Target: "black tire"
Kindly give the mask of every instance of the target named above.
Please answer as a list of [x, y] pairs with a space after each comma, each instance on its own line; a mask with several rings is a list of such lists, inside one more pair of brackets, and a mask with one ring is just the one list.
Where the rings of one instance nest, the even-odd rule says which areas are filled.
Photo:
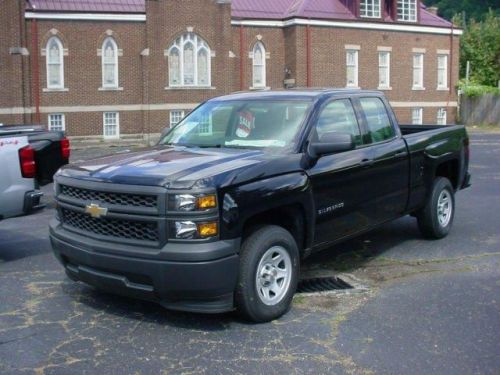
[[[455, 211], [455, 207], [454, 190], [452, 185], [448, 179], [443, 177], [437, 177], [434, 182], [432, 189], [425, 207], [417, 213], [418, 226], [423, 236], [430, 239], [440, 239], [446, 237], [450, 232], [453, 222]], [[439, 218], [438, 211], [438, 202], [441, 194], [447, 194], [449, 198], [449, 203], [451, 206], [451, 211], [450, 216], [447, 222], [442, 223]]]
[[[285, 314], [290, 308], [293, 296], [296, 290], [298, 281], [300, 263], [298, 247], [293, 237], [288, 231], [281, 227], [272, 225], [268, 225], [260, 228], [249, 235], [243, 242], [240, 253], [240, 264], [238, 285], [235, 294], [235, 301], [238, 312], [246, 319], [253, 322], [266, 322], [271, 321]], [[283, 248], [288, 254], [291, 261], [291, 274], [290, 281], [287, 288], [283, 288], [284, 291], [281, 298], [275, 305], [264, 304], [258, 291], [256, 279], [257, 275], [257, 269], [261, 261], [271, 248], [277, 247]]]

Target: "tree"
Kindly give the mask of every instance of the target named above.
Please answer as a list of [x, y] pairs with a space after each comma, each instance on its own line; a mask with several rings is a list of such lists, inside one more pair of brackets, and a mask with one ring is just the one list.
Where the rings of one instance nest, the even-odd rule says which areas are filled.
[[466, 19], [469, 20], [473, 19], [477, 21], [484, 20], [490, 9], [494, 11], [498, 15], [500, 15], [500, 0], [424, 0], [425, 5], [438, 7], [438, 14], [446, 19], [451, 20], [456, 14], [464, 14]]
[[464, 78], [467, 61], [470, 61], [471, 67], [471, 81], [477, 84], [491, 86], [497, 86], [500, 79], [500, 17], [491, 10], [486, 16], [484, 21], [479, 22], [472, 20], [465, 29], [461, 41], [460, 59], [461, 75]]

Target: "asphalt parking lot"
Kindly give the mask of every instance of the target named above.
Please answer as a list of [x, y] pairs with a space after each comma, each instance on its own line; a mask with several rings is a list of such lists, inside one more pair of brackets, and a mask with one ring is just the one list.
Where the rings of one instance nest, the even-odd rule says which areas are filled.
[[[378, 230], [313, 256], [303, 266], [303, 276], [346, 274], [366, 286], [367, 290], [311, 296], [297, 295], [290, 313], [275, 322], [259, 325], [247, 324], [234, 314], [210, 316], [165, 311], [157, 305], [104, 294], [82, 284], [69, 281], [52, 255], [48, 238], [47, 222], [54, 215], [51, 207], [33, 215], [0, 222], [0, 374], [199, 374], [274, 374], [499, 374], [500, 365], [500, 134], [475, 133], [471, 137], [473, 186], [457, 195], [457, 212], [452, 233], [442, 241], [426, 241], [420, 237], [414, 218], [406, 217], [384, 226]], [[88, 157], [84, 152], [77, 152], [75, 159]], [[51, 186], [46, 189], [49, 202]]]

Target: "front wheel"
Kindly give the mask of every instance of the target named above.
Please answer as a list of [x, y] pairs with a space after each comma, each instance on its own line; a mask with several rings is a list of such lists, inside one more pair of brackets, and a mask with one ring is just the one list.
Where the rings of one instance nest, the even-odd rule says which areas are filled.
[[240, 254], [240, 269], [237, 289], [235, 294], [236, 306], [238, 310], [246, 319], [256, 322], [266, 322], [278, 318], [288, 311], [297, 286], [299, 270], [299, 253], [297, 245], [292, 235], [282, 227], [271, 225], [260, 228], [252, 233], [243, 243]]
[[451, 228], [454, 219], [455, 207], [454, 190], [449, 180], [443, 177], [439, 177], [434, 182], [430, 196], [426, 205], [422, 210], [417, 213], [417, 218], [420, 231], [427, 238], [439, 239], [447, 236]]

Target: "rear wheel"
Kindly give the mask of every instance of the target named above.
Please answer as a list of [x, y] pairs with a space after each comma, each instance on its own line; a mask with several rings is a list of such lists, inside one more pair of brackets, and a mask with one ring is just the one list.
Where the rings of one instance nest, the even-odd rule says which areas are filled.
[[428, 201], [425, 207], [417, 213], [417, 218], [420, 231], [427, 238], [439, 239], [447, 236], [451, 228], [453, 222], [455, 210], [454, 190], [449, 180], [443, 177], [438, 177], [434, 182]]
[[256, 322], [263, 322], [270, 321], [279, 317], [288, 311], [297, 286], [299, 270], [299, 253], [297, 245], [292, 235], [282, 227], [270, 225], [261, 228], [252, 233], [243, 243], [240, 254], [240, 268], [238, 284], [235, 296], [237, 309], [246, 319]]

